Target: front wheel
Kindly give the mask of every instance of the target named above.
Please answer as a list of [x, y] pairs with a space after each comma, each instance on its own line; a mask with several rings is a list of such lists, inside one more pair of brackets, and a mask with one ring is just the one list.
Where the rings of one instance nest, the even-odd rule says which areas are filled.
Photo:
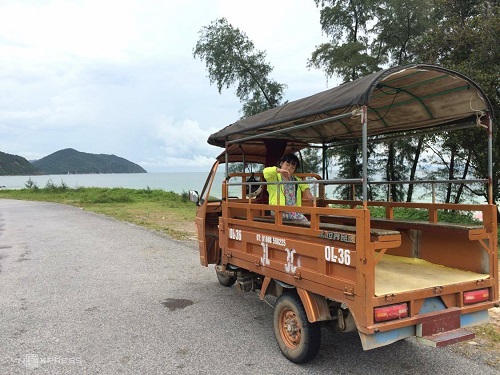
[[232, 276], [227, 276], [223, 274], [223, 273], [216, 270], [216, 274], [219, 282], [222, 286], [229, 287], [231, 287], [236, 281], [236, 277]]
[[274, 309], [274, 326], [275, 336], [279, 347], [284, 356], [290, 361], [298, 364], [305, 363], [313, 359], [318, 353], [321, 342], [321, 337], [320, 326], [316, 323], [310, 323], [307, 319], [306, 313], [298, 295], [290, 293], [284, 293], [277, 300]]

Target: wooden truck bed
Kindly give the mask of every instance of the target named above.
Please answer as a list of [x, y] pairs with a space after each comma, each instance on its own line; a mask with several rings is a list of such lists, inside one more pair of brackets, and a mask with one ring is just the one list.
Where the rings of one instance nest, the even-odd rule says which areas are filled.
[[435, 264], [422, 259], [397, 256], [384, 254], [376, 265], [375, 272], [375, 292], [376, 296], [406, 292], [413, 290], [429, 288], [484, 279], [488, 279], [490, 275], [456, 269]]

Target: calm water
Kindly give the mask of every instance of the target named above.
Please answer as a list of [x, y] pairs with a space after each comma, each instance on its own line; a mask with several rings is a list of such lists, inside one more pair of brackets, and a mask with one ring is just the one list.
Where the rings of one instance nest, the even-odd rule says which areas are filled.
[[[62, 182], [70, 188], [85, 187], [100, 187], [113, 188], [118, 187], [138, 189], [158, 189], [180, 193], [187, 192], [192, 189], [197, 190], [200, 194], [208, 174], [208, 172], [169, 173], [107, 174], [44, 175], [40, 176], [0, 176], [0, 187], [4, 189], [23, 189], [30, 178], [39, 188], [44, 188], [50, 179], [54, 185], [59, 186]], [[223, 178], [223, 174], [218, 175], [213, 188], [220, 188]]]
[[[205, 172], [188, 172], [166, 173], [110, 174], [44, 175], [40, 176], [0, 176], [0, 189], [21, 189], [26, 187], [26, 184], [30, 178], [39, 188], [44, 188], [50, 179], [54, 185], [59, 186], [62, 182], [70, 188], [85, 187], [97, 187], [112, 188], [119, 187], [137, 189], [160, 189], [166, 191], [172, 191], [176, 193], [181, 194], [190, 190], [197, 190], [200, 194], [203, 187], [209, 171]], [[217, 197], [221, 197], [221, 186], [224, 176], [224, 172], [218, 172], [210, 194], [212, 196]], [[414, 201], [430, 201], [430, 196], [420, 197], [424, 192], [417, 188], [414, 197]], [[331, 198], [336, 196], [333, 192], [333, 185], [326, 188], [327, 196]], [[238, 195], [239, 188], [233, 187], [229, 189], [231, 195]], [[477, 203], [473, 199], [468, 203]], [[232, 193], [231, 189], [236, 189]]]

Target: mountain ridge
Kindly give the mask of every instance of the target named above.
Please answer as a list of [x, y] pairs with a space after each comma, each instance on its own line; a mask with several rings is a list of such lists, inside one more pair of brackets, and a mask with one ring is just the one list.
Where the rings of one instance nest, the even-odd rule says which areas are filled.
[[41, 174], [29, 161], [24, 158], [20, 156], [6, 153], [0, 151], [0, 175], [34, 175]]
[[63, 174], [84, 174], [119, 173], [147, 173], [147, 171], [137, 164], [116, 155], [104, 154], [94, 154], [81, 152], [71, 148], [67, 148], [55, 152], [41, 159], [31, 162], [20, 156], [7, 154], [0, 152], [0, 175], [20, 175]]

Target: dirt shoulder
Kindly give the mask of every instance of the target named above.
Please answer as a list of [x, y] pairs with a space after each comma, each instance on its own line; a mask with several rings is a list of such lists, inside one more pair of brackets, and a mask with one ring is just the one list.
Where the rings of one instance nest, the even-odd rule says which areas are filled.
[[489, 310], [490, 319], [490, 323], [469, 329], [475, 333], [476, 337], [472, 340], [465, 342], [448, 346], [447, 348], [452, 351], [460, 354], [475, 361], [484, 363], [500, 370], [500, 308], [494, 308]]

